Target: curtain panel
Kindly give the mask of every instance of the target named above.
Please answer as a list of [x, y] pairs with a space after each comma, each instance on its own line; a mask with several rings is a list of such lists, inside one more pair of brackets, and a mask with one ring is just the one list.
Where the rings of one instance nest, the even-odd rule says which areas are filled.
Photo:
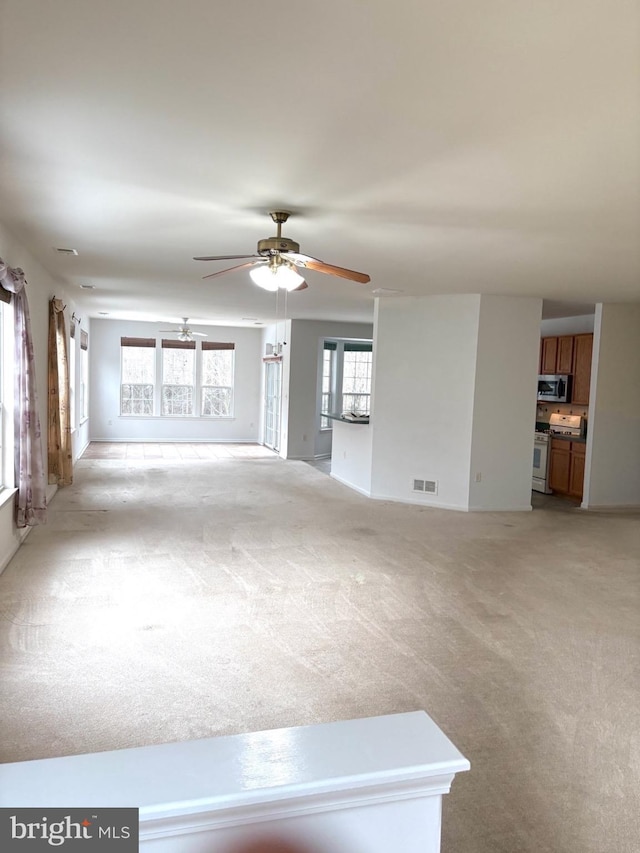
[[62, 301], [54, 297], [49, 304], [48, 373], [48, 482], [60, 486], [71, 485], [73, 478], [70, 413], [70, 379], [64, 308]]
[[12, 294], [15, 327], [14, 400], [14, 426], [15, 472], [17, 490], [16, 503], [16, 525], [20, 528], [45, 523], [47, 519], [46, 500], [46, 481], [40, 424], [38, 414], [35, 367], [24, 272], [19, 268], [11, 268], [0, 259], [0, 285]]

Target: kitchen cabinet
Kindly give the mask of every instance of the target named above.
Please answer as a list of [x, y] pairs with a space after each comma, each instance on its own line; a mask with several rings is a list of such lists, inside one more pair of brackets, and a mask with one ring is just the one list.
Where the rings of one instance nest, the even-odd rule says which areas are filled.
[[539, 372], [544, 375], [563, 374], [571, 374], [573, 370], [574, 337], [570, 335], [564, 336], [541, 338], [540, 367]]
[[593, 333], [541, 338], [539, 373], [543, 375], [573, 375], [571, 403], [582, 405], [588, 405], [589, 401], [593, 339]]
[[558, 341], [558, 337], [548, 337], [542, 339], [542, 347], [541, 358], [540, 373], [544, 375], [551, 375], [556, 373], [556, 368]]
[[578, 498], [582, 498], [583, 494], [584, 476], [586, 452], [586, 444], [577, 442], [570, 442], [571, 446], [570, 455], [569, 488], [569, 494]]
[[570, 446], [571, 442], [562, 440], [551, 439], [550, 462], [548, 484], [552, 491], [567, 494], [569, 493], [570, 469]]
[[553, 492], [578, 498], [582, 498], [583, 492], [586, 447], [584, 442], [578, 442], [561, 439], [551, 439], [550, 464], [548, 483]]
[[573, 385], [571, 402], [577, 404], [587, 405], [589, 401], [593, 339], [593, 333], [574, 336], [573, 357]]
[[573, 360], [574, 340], [574, 336], [562, 336], [558, 338], [556, 368], [556, 373], [561, 375], [573, 373]]

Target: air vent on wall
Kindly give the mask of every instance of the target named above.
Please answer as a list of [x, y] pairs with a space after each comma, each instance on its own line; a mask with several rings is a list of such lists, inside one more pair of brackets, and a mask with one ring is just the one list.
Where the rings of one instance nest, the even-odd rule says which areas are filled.
[[414, 478], [412, 482], [413, 482], [412, 490], [418, 492], [430, 494], [437, 494], [437, 481], [420, 479]]
[[76, 249], [72, 248], [58, 247], [54, 247], [54, 249], [57, 253], [74, 256], [78, 256], [78, 252]]

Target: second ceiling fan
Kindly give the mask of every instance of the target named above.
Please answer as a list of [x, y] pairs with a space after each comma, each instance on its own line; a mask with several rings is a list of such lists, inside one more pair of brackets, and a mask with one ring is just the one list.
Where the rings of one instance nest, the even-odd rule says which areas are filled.
[[269, 214], [277, 226], [277, 235], [258, 241], [257, 253], [241, 255], [196, 256], [193, 260], [204, 261], [255, 259], [202, 277], [211, 278], [242, 269], [249, 269], [252, 280], [259, 286], [267, 290], [276, 291], [281, 288], [289, 291], [305, 289], [308, 285], [299, 271], [307, 269], [365, 284], [370, 281], [370, 275], [330, 264], [300, 253], [299, 243], [281, 235], [282, 224], [286, 222], [290, 214], [286, 211], [273, 211]]
[[196, 332], [192, 331], [188, 324], [188, 318], [184, 316], [182, 326], [176, 329], [164, 329], [158, 330], [162, 333], [173, 333], [177, 334], [179, 340], [183, 342], [194, 341], [194, 336], [203, 337], [207, 337], [207, 333]]

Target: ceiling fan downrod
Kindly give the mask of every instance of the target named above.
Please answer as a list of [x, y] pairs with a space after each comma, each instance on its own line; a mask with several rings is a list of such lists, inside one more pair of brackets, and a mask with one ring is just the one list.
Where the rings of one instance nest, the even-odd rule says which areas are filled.
[[264, 256], [275, 255], [288, 252], [299, 253], [300, 247], [298, 243], [281, 235], [282, 224], [286, 222], [289, 217], [290, 213], [286, 211], [274, 211], [270, 213], [272, 219], [277, 225], [277, 232], [276, 236], [260, 240], [257, 247], [257, 253]]

